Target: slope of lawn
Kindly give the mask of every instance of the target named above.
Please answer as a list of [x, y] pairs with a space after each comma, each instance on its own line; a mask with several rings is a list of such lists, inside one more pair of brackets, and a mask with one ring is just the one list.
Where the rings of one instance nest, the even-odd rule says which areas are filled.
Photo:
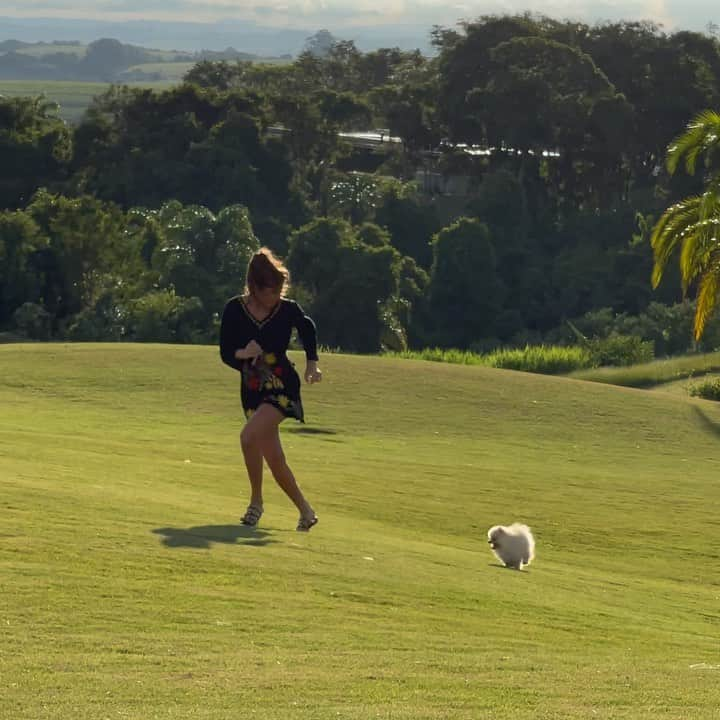
[[[720, 411], [713, 403], [667, 394], [495, 369], [397, 359], [323, 355], [324, 382], [304, 390], [307, 425], [284, 423], [281, 433], [289, 460], [321, 520], [309, 534], [295, 533], [296, 512], [271, 482], [267, 483], [265, 516], [255, 532], [237, 525], [248, 496], [237, 436], [241, 427], [237, 374], [220, 364], [215, 348], [198, 346], [0, 344], [0, 644], [1, 717], [16, 720], [309, 718], [548, 719], [577, 718], [716, 719], [720, 700]], [[526, 521], [537, 534], [537, 560], [524, 572], [505, 570], [492, 557], [484, 536], [490, 524]]]
[[687, 384], [700, 377], [709, 376], [720, 371], [720, 351], [701, 354], [692, 354], [656, 360], [627, 367], [601, 367], [575, 371], [568, 375], [574, 379], [589, 380], [639, 388], [660, 388], [664, 385], [673, 386], [680, 382]]

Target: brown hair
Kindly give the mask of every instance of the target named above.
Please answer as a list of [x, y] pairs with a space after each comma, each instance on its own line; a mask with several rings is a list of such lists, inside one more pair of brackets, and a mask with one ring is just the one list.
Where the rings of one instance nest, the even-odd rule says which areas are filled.
[[289, 286], [290, 276], [289, 272], [282, 262], [273, 253], [269, 248], [263, 247], [254, 253], [248, 265], [245, 290], [245, 294], [252, 294], [253, 290], [257, 290], [266, 288], [281, 289], [281, 294], [284, 296]]

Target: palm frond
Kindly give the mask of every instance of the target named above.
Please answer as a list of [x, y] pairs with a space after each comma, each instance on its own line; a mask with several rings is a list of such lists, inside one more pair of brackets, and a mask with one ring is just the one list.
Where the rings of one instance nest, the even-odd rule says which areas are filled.
[[684, 233], [698, 222], [698, 211], [702, 198], [695, 196], [686, 199], [668, 208], [659, 219], [652, 231], [650, 242], [653, 250], [654, 264], [652, 275], [652, 284], [654, 288], [658, 286], [667, 263], [678, 244], [682, 242]]
[[657, 221], [652, 231], [650, 241], [654, 250], [660, 250], [670, 236], [679, 233], [687, 226], [698, 221], [699, 207], [703, 199], [699, 196], [693, 196], [669, 207]]
[[697, 158], [702, 154], [706, 154], [706, 160], [713, 156], [720, 143], [720, 113], [710, 110], [705, 110], [693, 118], [688, 124], [685, 131], [673, 140], [668, 147], [666, 161], [667, 170], [672, 176], [680, 163], [684, 158], [686, 171], [691, 175], [695, 173]]
[[694, 226], [686, 228], [683, 236], [680, 240], [682, 247], [680, 262], [680, 266], [683, 283], [683, 292], [686, 292], [689, 285], [695, 278], [701, 276], [710, 259], [710, 255], [717, 245], [717, 238], [720, 234], [720, 175], [710, 179], [706, 190], [701, 197], [698, 209], [698, 221]]
[[699, 221], [688, 227], [681, 235], [680, 241], [681, 245], [680, 264], [683, 294], [686, 293], [689, 286], [695, 279], [703, 274], [708, 265], [712, 251], [717, 245], [717, 235], [720, 228], [720, 217]]
[[705, 220], [720, 216], [720, 173], [708, 179], [706, 190], [702, 195], [699, 207], [699, 220]]
[[720, 246], [716, 246], [712, 254], [712, 258], [701, 278], [698, 291], [696, 311], [694, 321], [694, 336], [696, 341], [700, 340], [708, 320], [717, 305], [720, 293]]

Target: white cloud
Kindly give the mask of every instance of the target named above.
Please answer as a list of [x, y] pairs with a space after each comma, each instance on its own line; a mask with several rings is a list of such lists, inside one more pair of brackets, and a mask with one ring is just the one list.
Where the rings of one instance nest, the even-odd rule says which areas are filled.
[[709, 21], [720, 22], [720, 11], [716, 0], [461, 0], [449, 3], [444, 0], [166, 0], [26, 0], [11, 0], [4, 2], [0, 14], [16, 16], [57, 17], [114, 20], [139, 19], [156, 19], [180, 21], [214, 21], [224, 19], [254, 19], [260, 22], [299, 27], [327, 25], [336, 27], [363, 24], [402, 23], [417, 25], [454, 25], [459, 19], [472, 19], [484, 14], [509, 13], [528, 11], [540, 13], [561, 19], [574, 19], [589, 22], [608, 20], [652, 20], [670, 29], [681, 26], [697, 29], [705, 27]]

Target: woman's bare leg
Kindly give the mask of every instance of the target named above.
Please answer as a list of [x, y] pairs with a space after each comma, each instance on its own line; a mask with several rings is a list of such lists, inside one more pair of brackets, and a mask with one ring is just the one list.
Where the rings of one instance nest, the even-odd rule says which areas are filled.
[[274, 427], [274, 432], [265, 438], [263, 444], [263, 455], [277, 483], [295, 505], [303, 517], [314, 517], [314, 511], [307, 501], [299, 487], [292, 471], [287, 463], [280, 439], [278, 426]]
[[273, 413], [279, 414], [275, 409], [268, 405], [261, 405], [248, 421], [242, 431], [240, 437], [241, 446], [251, 488], [251, 495], [250, 504], [263, 509], [263, 500], [262, 486], [263, 480], [263, 438], [277, 431], [278, 422]]

